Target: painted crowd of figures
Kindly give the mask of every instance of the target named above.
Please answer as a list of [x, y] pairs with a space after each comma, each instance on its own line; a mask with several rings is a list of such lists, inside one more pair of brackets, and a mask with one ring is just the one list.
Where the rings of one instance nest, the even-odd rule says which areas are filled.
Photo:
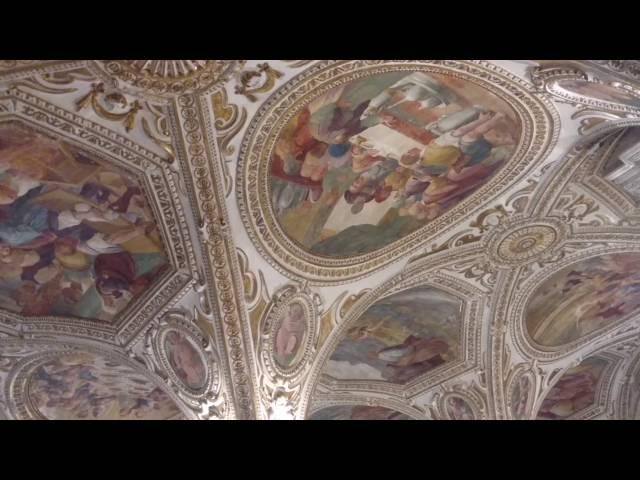
[[640, 253], [615, 253], [583, 260], [563, 269], [544, 281], [532, 297], [527, 309], [526, 324], [530, 336], [538, 344], [548, 346], [560, 346], [576, 340], [626, 317], [640, 308]]
[[46, 419], [167, 419], [180, 413], [165, 392], [151, 384], [147, 379], [125, 366], [100, 357], [85, 353], [62, 355], [51, 360], [37, 368], [30, 380], [29, 391], [30, 401]]
[[513, 154], [519, 137], [519, 128], [508, 106], [497, 97], [467, 82], [433, 74], [394, 72], [375, 75], [334, 88], [308, 105], [289, 122], [276, 143], [271, 165], [271, 190], [273, 207], [286, 232], [315, 255], [338, 257], [371, 252], [405, 236], [439, 216], [477, 188]]
[[5, 124], [0, 127], [0, 307], [27, 316], [68, 316], [109, 321], [143, 291], [168, 265], [156, 224], [145, 201], [141, 188], [135, 180], [117, 172], [60, 141], [51, 140], [35, 132], [13, 124]]
[[417, 287], [391, 296], [372, 305], [346, 333], [328, 362], [326, 372], [335, 378], [349, 380], [385, 380], [397, 383], [406, 383], [433, 369], [458, 358], [460, 352], [461, 328], [460, 301], [454, 297], [431, 287]]

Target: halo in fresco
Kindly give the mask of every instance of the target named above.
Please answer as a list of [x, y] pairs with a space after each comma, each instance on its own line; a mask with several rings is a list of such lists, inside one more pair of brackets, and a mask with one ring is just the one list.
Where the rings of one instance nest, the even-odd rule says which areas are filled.
[[167, 419], [180, 414], [179, 410], [166, 393], [138, 372], [127, 366], [103, 357], [84, 352], [82, 353], [65, 353], [47, 360], [35, 368], [27, 381], [26, 389], [29, 403], [42, 418], [51, 419], [122, 420]]
[[440, 366], [461, 357], [462, 319], [462, 305], [459, 299], [448, 293], [429, 286], [420, 286], [394, 294], [373, 304], [361, 316], [347, 331], [328, 361], [323, 372], [334, 378], [344, 380], [378, 380], [404, 384]]
[[194, 390], [200, 389], [204, 386], [207, 379], [207, 368], [204, 362], [203, 358], [198, 349], [190, 338], [182, 332], [175, 330], [169, 330], [164, 337], [164, 349], [170, 366], [180, 381], [188, 387]]
[[0, 308], [28, 317], [59, 316], [89, 319], [110, 322], [134, 300], [150, 287], [151, 283], [168, 268], [168, 262], [157, 226], [137, 179], [60, 140], [53, 140], [33, 130], [14, 123], [2, 123], [0, 127]]
[[527, 305], [525, 316], [526, 328], [531, 339], [539, 345], [557, 347], [567, 344], [606, 327], [640, 310], [640, 253], [614, 253], [585, 259], [564, 268], [547, 279], [536, 289]]
[[[238, 160], [237, 189], [240, 214], [257, 249], [276, 269], [291, 277], [303, 277], [312, 282], [337, 284], [347, 278], [357, 278], [384, 266], [427, 241], [433, 235], [492, 198], [544, 156], [554, 142], [557, 128], [553, 106], [547, 99], [533, 95], [530, 85], [496, 66], [480, 61], [325, 61], [301, 73], [273, 93], [256, 114], [245, 135]], [[478, 202], [465, 201], [474, 194]]]
[[549, 392], [545, 398], [538, 412], [537, 419], [561, 419], [569, 417], [581, 411], [594, 404], [598, 384], [609, 362], [599, 357], [593, 357], [585, 360], [577, 366], [567, 370]]
[[344, 405], [340, 405], [323, 408], [313, 413], [308, 420], [413, 420], [408, 415], [383, 407], [378, 406]]

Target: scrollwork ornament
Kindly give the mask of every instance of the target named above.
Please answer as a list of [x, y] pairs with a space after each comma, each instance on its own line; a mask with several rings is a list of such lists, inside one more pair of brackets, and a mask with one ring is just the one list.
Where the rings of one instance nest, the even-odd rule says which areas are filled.
[[236, 79], [237, 83], [235, 89], [235, 93], [243, 95], [251, 102], [256, 102], [258, 99], [256, 95], [269, 92], [275, 86], [276, 82], [283, 74], [279, 71], [273, 68], [266, 62], [256, 65], [256, 68], [247, 68], [237, 73]]
[[76, 109], [79, 111], [90, 106], [97, 115], [104, 119], [111, 121], [120, 122], [124, 125], [126, 132], [130, 132], [134, 127], [138, 112], [143, 108], [137, 100], [130, 103], [126, 97], [121, 93], [117, 91], [110, 91], [106, 89], [103, 83], [93, 83], [88, 93], [80, 98], [76, 101]]

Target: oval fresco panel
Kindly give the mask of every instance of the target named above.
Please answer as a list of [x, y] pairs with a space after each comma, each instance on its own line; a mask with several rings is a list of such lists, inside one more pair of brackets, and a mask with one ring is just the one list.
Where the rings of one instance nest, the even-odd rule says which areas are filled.
[[520, 136], [520, 125], [513, 109], [503, 100], [473, 83], [442, 75], [413, 71], [401, 71], [368, 76], [331, 89], [299, 111], [281, 130], [272, 155], [270, 176], [272, 207], [284, 232], [306, 251], [318, 256], [338, 258], [371, 253], [417, 230], [460, 202], [482, 184], [513, 155]]
[[567, 370], [549, 392], [545, 398], [537, 414], [537, 419], [563, 419], [571, 416], [594, 404], [595, 400], [597, 385], [608, 363], [605, 359], [595, 357], [584, 360], [577, 366]]
[[304, 306], [298, 302], [292, 302], [288, 306], [275, 332], [274, 354], [274, 358], [280, 367], [284, 369], [290, 368], [296, 364], [299, 356], [303, 352], [304, 342], [308, 329], [307, 319]]
[[207, 378], [207, 369], [202, 357], [197, 347], [193, 344], [191, 339], [183, 333], [175, 330], [171, 330], [164, 336], [164, 347], [169, 364], [173, 371], [183, 384], [192, 389], [196, 390], [203, 387]]
[[408, 415], [383, 407], [345, 405], [333, 406], [324, 408], [317, 411], [310, 416], [308, 420], [413, 420]]
[[45, 419], [130, 420], [153, 419], [167, 419], [179, 415], [180, 411], [166, 393], [152, 383], [144, 376], [127, 366], [89, 353], [61, 354], [43, 363], [34, 370], [27, 382], [28, 401]]
[[432, 287], [422, 286], [397, 293], [375, 303], [367, 309], [357, 321], [347, 331], [328, 361], [323, 373], [342, 380], [379, 380], [402, 384], [406, 383], [440, 366], [459, 358], [461, 353], [462, 322], [461, 301], [452, 295]]
[[463, 398], [456, 396], [449, 396], [446, 401], [446, 412], [450, 420], [474, 420], [475, 416], [472, 409], [467, 402]]
[[525, 316], [526, 327], [530, 338], [540, 345], [557, 347], [579, 339], [591, 333], [606, 327], [640, 309], [640, 253], [614, 253], [582, 260], [559, 271], [546, 280], [536, 289], [528, 303]]
[[0, 308], [29, 317], [60, 316], [110, 321], [146, 290], [150, 285], [169, 265], [157, 226], [137, 179], [59, 140], [52, 140], [28, 128], [11, 123], [0, 124]]
[[543, 155], [553, 140], [554, 130], [548, 102], [534, 96], [525, 84], [498, 68], [483, 62], [434, 61], [342, 61], [321, 63], [297, 76], [274, 93], [256, 114], [243, 141], [238, 163], [238, 199], [241, 215], [260, 252], [281, 272], [315, 281], [337, 283], [344, 278], [357, 278], [390, 262], [479, 205], [464, 200], [476, 191], [478, 202], [490, 199]]

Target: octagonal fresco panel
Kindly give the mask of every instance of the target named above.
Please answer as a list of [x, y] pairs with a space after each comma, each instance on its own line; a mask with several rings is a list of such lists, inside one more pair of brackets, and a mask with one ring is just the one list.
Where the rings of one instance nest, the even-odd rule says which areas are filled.
[[330, 89], [298, 112], [281, 130], [271, 158], [270, 180], [273, 209], [284, 232], [304, 249], [315, 255], [336, 258], [373, 252], [417, 230], [457, 204], [477, 188], [513, 155], [520, 136], [520, 125], [513, 109], [502, 99], [471, 82], [443, 75], [414, 71], [397, 71], [368, 76]]
[[604, 371], [608, 364], [607, 360], [597, 357], [593, 357], [585, 360], [577, 366], [567, 370], [549, 392], [545, 398], [538, 412], [537, 419], [563, 419], [571, 416], [594, 404], [598, 383]]
[[147, 289], [154, 280], [169, 266], [157, 226], [143, 193], [142, 187], [136, 178], [60, 140], [53, 140], [19, 124], [3, 123], [0, 130], [0, 308], [28, 317], [59, 316], [89, 319], [109, 322]]
[[337, 379], [350, 380], [381, 380], [402, 384], [460, 357], [462, 324], [461, 301], [448, 293], [425, 285], [397, 293], [375, 303], [351, 326], [330, 358], [324, 372]]
[[29, 402], [41, 416], [47, 419], [109, 419], [114, 420], [139, 419], [166, 419], [174, 417], [180, 413], [176, 406], [164, 391], [154, 385], [146, 378], [129, 367], [89, 353], [69, 353], [52, 358], [39, 365], [32, 373], [27, 382], [26, 388]]
[[640, 305], [640, 253], [614, 253], [586, 259], [564, 268], [547, 279], [537, 288], [527, 306], [526, 313], [526, 325], [530, 338], [540, 345], [547, 346], [560, 346], [576, 340], [586, 335], [606, 327], [634, 312], [638, 312]]
[[383, 407], [345, 405], [327, 407], [319, 410], [309, 417], [310, 420], [413, 420], [408, 415]]

